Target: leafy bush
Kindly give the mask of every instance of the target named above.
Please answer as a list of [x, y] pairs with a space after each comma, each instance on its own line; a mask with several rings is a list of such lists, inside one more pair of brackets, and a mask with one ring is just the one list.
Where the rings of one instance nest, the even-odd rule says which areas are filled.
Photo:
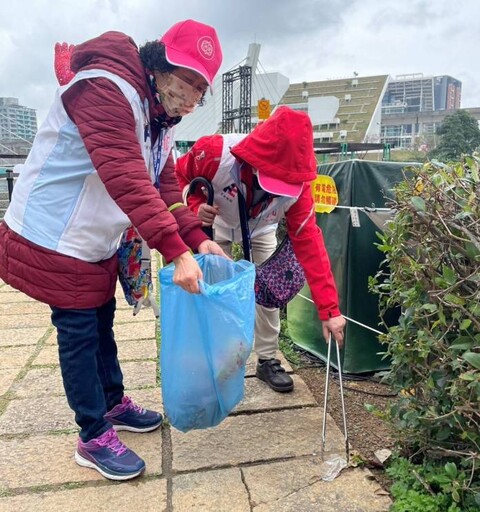
[[[396, 212], [393, 221], [388, 223], [378, 246], [385, 254], [385, 266], [370, 283], [372, 289], [379, 294], [382, 311], [401, 306], [402, 312], [398, 325], [390, 328], [383, 338], [393, 365], [388, 377], [389, 384], [400, 393], [400, 398], [390, 408], [389, 415], [396, 428], [399, 440], [406, 454], [416, 454], [418, 460], [451, 461], [465, 477], [456, 491], [455, 503], [480, 502], [480, 214], [480, 199], [479, 158], [475, 155], [456, 163], [444, 164], [432, 161], [418, 168], [405, 169], [405, 181], [397, 186], [392, 206]], [[430, 510], [425, 504], [423, 511]]]
[[478, 510], [478, 505], [474, 503], [470, 505], [466, 504], [460, 508], [459, 502], [463, 501], [459, 489], [465, 488], [468, 477], [464, 471], [459, 471], [454, 463], [450, 462], [443, 465], [439, 464], [424, 463], [423, 465], [416, 465], [403, 458], [395, 458], [386, 472], [395, 482], [391, 489], [392, 496], [395, 501], [389, 512], [473, 512]]

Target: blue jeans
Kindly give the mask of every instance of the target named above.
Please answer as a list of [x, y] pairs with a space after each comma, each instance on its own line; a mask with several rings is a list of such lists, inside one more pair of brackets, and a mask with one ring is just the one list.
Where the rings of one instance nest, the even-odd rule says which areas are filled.
[[116, 304], [115, 297], [108, 302], [99, 308], [85, 309], [63, 309], [51, 306], [52, 313], [51, 317], [53, 325], [57, 328], [57, 334], [60, 366], [68, 404], [75, 414], [75, 420], [80, 428], [80, 438], [85, 442], [97, 437], [112, 427], [103, 417], [106, 412], [121, 402], [123, 395], [123, 377], [117, 355], [117, 346], [114, 338], [113, 325]]

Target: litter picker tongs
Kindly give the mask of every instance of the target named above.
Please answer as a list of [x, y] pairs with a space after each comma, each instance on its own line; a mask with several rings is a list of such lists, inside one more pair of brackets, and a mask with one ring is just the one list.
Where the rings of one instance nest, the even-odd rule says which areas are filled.
[[326, 379], [324, 397], [323, 425], [322, 430], [322, 459], [325, 451], [326, 439], [326, 430], [327, 408], [329, 385], [331, 354], [331, 349], [332, 341], [334, 341], [336, 348], [338, 372], [339, 379], [341, 400], [343, 419], [343, 426], [345, 441], [346, 462], [349, 463], [349, 446], [345, 407], [343, 385], [341, 364], [340, 355], [340, 350], [338, 344], [335, 340], [332, 340], [332, 336], [330, 333], [328, 344], [326, 371]]

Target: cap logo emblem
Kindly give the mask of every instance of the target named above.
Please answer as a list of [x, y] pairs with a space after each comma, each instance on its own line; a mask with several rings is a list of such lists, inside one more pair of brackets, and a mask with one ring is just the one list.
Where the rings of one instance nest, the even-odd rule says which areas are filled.
[[213, 40], [209, 37], [208, 36], [204, 36], [198, 40], [197, 47], [199, 52], [205, 59], [210, 60], [214, 57], [214, 44]]

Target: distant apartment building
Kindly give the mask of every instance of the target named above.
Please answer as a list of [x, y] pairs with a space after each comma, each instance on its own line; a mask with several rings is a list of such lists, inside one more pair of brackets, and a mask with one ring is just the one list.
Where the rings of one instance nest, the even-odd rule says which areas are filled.
[[381, 137], [382, 142], [389, 143], [394, 147], [407, 148], [432, 145], [434, 141], [434, 135], [437, 127], [449, 112], [459, 109], [461, 105], [461, 93], [462, 85], [460, 81], [450, 76], [425, 76], [421, 74], [401, 75], [390, 81], [382, 101], [382, 114]]
[[37, 121], [36, 110], [20, 105], [18, 98], [8, 97], [0, 97], [0, 141], [13, 141], [21, 139], [32, 142], [37, 131]]

